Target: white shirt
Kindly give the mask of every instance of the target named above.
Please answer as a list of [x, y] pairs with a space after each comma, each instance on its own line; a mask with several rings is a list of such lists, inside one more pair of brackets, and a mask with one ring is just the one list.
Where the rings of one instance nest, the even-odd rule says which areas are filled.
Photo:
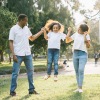
[[30, 47], [29, 44], [29, 39], [28, 39], [31, 35], [32, 37], [32, 34], [27, 26], [25, 26], [22, 28], [17, 24], [13, 26], [10, 31], [9, 36], [9, 40], [13, 40], [14, 51], [15, 55], [21, 56], [30, 55], [31, 53]]
[[[87, 50], [84, 38], [84, 34], [75, 33], [70, 37], [74, 40], [73, 49], [74, 50], [81, 50], [86, 52], [87, 54]], [[86, 36], [87, 41], [88, 40], [90, 40], [90, 37], [88, 33]]]
[[63, 42], [66, 37], [66, 34], [62, 33], [58, 33], [50, 32], [48, 34], [48, 48], [51, 49], [49, 48], [54, 49], [60, 49], [60, 44], [62, 43], [60, 43], [62, 38]]

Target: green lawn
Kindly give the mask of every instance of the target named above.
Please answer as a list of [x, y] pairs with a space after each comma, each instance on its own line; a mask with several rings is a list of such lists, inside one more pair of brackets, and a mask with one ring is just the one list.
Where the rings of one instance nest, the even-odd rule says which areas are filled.
[[[42, 60], [44, 59], [40, 60], [33, 61], [34, 68], [35, 72], [38, 71], [42, 71], [46, 70], [47, 67], [46, 66], [47, 62], [46, 59]], [[0, 65], [0, 74], [11, 74], [12, 70], [12, 64], [10, 64], [6, 62], [5, 62], [1, 64]], [[25, 73], [26, 71], [26, 69], [23, 62], [21, 65], [21, 70], [20, 71], [21, 73]]]
[[5, 77], [2, 79], [0, 79], [0, 100], [100, 100], [100, 75], [86, 75], [85, 77], [83, 90], [85, 91], [81, 94], [72, 92], [74, 91], [72, 90], [75, 90], [77, 86], [76, 87], [76, 83], [75, 76], [61, 76], [60, 74], [58, 82], [54, 82], [53, 79], [53, 75], [50, 79], [46, 80], [43, 80], [43, 77], [39, 76], [41, 77], [34, 78], [36, 90], [41, 94], [39, 95], [29, 95], [28, 92], [28, 83], [26, 78], [19, 78], [18, 82], [18, 86], [16, 91], [18, 96], [14, 97], [9, 96], [10, 79], [9, 78], [5, 78]]

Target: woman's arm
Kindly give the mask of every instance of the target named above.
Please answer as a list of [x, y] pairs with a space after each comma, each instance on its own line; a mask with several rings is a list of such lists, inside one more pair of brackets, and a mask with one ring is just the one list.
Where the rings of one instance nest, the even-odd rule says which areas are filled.
[[84, 34], [84, 40], [87, 48], [90, 48], [90, 40], [87, 40], [86, 35], [87, 37], [88, 32], [84, 32], [85, 36]]

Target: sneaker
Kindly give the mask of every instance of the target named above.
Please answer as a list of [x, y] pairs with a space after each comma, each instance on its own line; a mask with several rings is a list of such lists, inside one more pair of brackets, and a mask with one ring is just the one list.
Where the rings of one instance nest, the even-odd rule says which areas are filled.
[[16, 96], [16, 92], [10, 92], [11, 97], [12, 96]]
[[72, 92], [79, 92], [79, 89], [77, 89]]
[[28, 93], [31, 94], [40, 94], [38, 93], [34, 90]]
[[44, 79], [46, 80], [51, 77], [49, 76], [51, 75], [45, 75]]
[[57, 82], [58, 80], [57, 76], [54, 76], [54, 81]]
[[84, 91], [81, 89], [79, 89], [79, 93], [82, 93]]

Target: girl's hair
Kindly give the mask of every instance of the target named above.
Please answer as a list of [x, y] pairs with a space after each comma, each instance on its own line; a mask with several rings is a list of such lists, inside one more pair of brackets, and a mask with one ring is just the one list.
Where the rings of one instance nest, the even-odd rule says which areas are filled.
[[61, 29], [61, 25], [58, 23], [53, 23], [49, 25], [49, 30], [53, 31], [53, 27], [54, 25], [58, 25], [59, 31]]
[[88, 29], [90, 28], [86, 25], [88, 24], [81, 24], [80, 27], [83, 32], [90, 30]]

